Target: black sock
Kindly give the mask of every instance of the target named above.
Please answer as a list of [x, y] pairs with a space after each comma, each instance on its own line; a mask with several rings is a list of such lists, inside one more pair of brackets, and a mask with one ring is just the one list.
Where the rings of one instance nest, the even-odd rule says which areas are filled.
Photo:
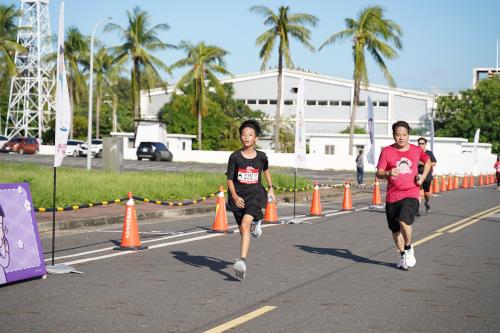
[[410, 250], [411, 248], [411, 243], [410, 245], [406, 245], [404, 246], [404, 250]]
[[403, 251], [400, 252], [401, 256], [402, 256], [406, 253]]

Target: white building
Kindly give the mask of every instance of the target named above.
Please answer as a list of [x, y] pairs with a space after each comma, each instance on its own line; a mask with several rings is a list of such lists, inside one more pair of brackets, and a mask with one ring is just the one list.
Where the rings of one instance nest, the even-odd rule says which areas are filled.
[[[300, 79], [304, 78], [305, 115], [306, 133], [336, 134], [350, 126], [350, 117], [353, 100], [354, 84], [353, 80], [342, 79], [299, 70], [284, 69], [283, 91], [284, 105], [282, 112], [282, 118], [290, 120], [295, 115], [296, 95], [292, 89], [297, 87]], [[367, 96], [370, 96], [374, 106], [375, 124], [375, 133], [391, 135], [391, 124], [398, 120], [406, 120], [412, 128], [427, 127], [431, 112], [434, 107], [434, 96], [424, 92], [396, 88], [380, 85], [370, 84], [366, 90], [362, 85], [359, 108], [357, 108], [356, 125], [365, 128], [367, 121]], [[242, 75], [221, 79], [221, 83], [233, 83], [235, 94], [234, 98], [244, 101], [251, 109], [264, 111], [269, 118], [273, 119], [276, 111], [277, 77], [278, 73], [276, 69], [267, 71]], [[170, 100], [174, 87], [170, 85], [167, 89], [161, 88], [141, 92], [141, 119], [157, 119], [157, 115], [162, 106]]]

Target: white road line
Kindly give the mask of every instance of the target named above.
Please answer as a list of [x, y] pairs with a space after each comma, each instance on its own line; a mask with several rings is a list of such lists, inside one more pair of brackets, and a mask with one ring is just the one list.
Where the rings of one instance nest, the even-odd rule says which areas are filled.
[[[183, 240], [152, 245], [147, 249], [152, 249], [191, 242], [225, 235], [216, 233], [197, 237], [189, 238]], [[106, 255], [81, 259], [63, 263], [67, 265], [72, 265], [104, 259], [138, 252], [136, 251], [123, 251], [119, 252], [116, 252]], [[188, 233], [179, 234], [142, 241], [141, 244], [145, 244], [158, 241], [192, 235], [202, 233], [207, 233], [207, 230], [201, 230]], [[71, 258], [113, 250], [114, 246], [105, 248], [82, 252], [59, 257], [56, 257], [55, 260]], [[338, 211], [327, 215], [327, 217], [352, 213], [368, 209], [368, 207], [364, 207], [355, 211]], [[286, 225], [281, 223], [277, 223], [275, 224], [266, 224], [261, 227], [265, 228], [281, 225]], [[294, 217], [291, 215], [280, 218], [277, 222], [285, 221], [288, 219]], [[303, 219], [313, 219], [321, 217], [311, 216]], [[231, 229], [237, 227], [236, 225], [232, 225], [227, 227]], [[44, 260], [47, 262], [51, 260], [51, 257]]]

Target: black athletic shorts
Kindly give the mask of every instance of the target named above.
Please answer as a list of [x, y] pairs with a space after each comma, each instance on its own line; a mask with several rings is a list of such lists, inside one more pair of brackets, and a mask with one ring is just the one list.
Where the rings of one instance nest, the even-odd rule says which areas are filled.
[[423, 189], [425, 193], [429, 193], [430, 192], [432, 180], [426, 180], [422, 183], [421, 188], [422, 189]]
[[402, 221], [407, 225], [411, 225], [414, 221], [415, 216], [419, 210], [419, 201], [415, 198], [406, 198], [399, 201], [392, 203], [386, 203], [386, 215], [389, 229], [394, 233], [400, 232], [400, 226], [399, 222]]
[[255, 222], [263, 219], [264, 216], [262, 212], [262, 209], [256, 206], [251, 206], [249, 207], [245, 207], [244, 209], [236, 211], [233, 211], [233, 214], [238, 225], [241, 225], [242, 221], [244, 215], [249, 215], [253, 216]]

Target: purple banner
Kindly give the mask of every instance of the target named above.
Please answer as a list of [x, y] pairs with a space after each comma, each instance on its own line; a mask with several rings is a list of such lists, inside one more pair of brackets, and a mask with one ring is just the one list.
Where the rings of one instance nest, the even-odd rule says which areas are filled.
[[42, 248], [37, 227], [29, 185], [26, 183], [14, 183], [12, 184], [0, 184], [0, 285], [12, 282], [45, 275], [46, 271], [43, 256]]

